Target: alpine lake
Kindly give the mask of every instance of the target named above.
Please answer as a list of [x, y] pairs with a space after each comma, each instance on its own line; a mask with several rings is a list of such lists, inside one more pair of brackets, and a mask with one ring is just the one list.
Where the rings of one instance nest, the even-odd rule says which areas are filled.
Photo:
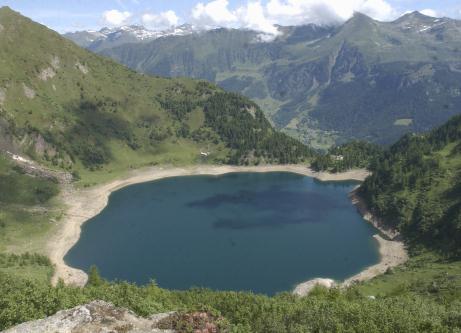
[[203, 287], [219, 290], [243, 290], [272, 295], [279, 292], [292, 290], [296, 284], [317, 277], [325, 277], [342, 280], [379, 261], [378, 243], [371, 237], [377, 231], [363, 220], [347, 196], [358, 182], [319, 182], [312, 178], [288, 172], [232, 173], [219, 176], [188, 176], [168, 178], [126, 187], [111, 194], [108, 204], [102, 212], [84, 224], [79, 242], [66, 254], [65, 260], [71, 266], [87, 271], [95, 264], [103, 277], [109, 280], [123, 280], [145, 285], [153, 279], [162, 288], [183, 290], [193, 287]]

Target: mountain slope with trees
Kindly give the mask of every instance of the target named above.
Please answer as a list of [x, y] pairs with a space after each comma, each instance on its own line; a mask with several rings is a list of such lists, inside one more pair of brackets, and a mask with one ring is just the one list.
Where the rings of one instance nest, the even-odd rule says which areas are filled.
[[[0, 149], [15, 152], [19, 152], [47, 165], [87, 175], [93, 173], [105, 174], [136, 167], [161, 163], [180, 164], [211, 162], [217, 163], [294, 162], [305, 160], [314, 152], [286, 136], [275, 132], [255, 104], [245, 98], [226, 93], [209, 83], [187, 79], [166, 79], [142, 75], [112, 61], [84, 50], [52, 31], [4, 7], [0, 11], [0, 23], [2, 27], [0, 34], [0, 59], [2, 63], [0, 70]], [[239, 131], [239, 141], [234, 141], [233, 136], [220, 131], [217, 124], [208, 119], [218, 117], [220, 110], [214, 110], [216, 101], [221, 101], [233, 109], [228, 115], [233, 120], [227, 132]], [[281, 149], [275, 150], [269, 145], [260, 146], [261, 141], [272, 140], [272, 136], [287, 146], [285, 150], [294, 152], [287, 156]], [[200, 155], [200, 151], [210, 152], [205, 160]], [[233, 158], [238, 151], [239, 158]], [[258, 158], [252, 158], [256, 151]]]
[[461, 116], [456, 116], [444, 125], [427, 134], [421, 135], [407, 135], [396, 143], [371, 165], [372, 174], [362, 185], [360, 193], [366, 200], [371, 210], [378, 216], [383, 218], [387, 223], [401, 231], [411, 245], [417, 246], [423, 244], [427, 247], [456, 255], [461, 255]]
[[181, 36], [172, 36], [141, 43], [127, 43], [114, 47], [108, 47], [100, 52], [140, 72], [165, 76], [202, 78], [217, 83], [226, 90], [242, 93], [258, 103], [276, 126], [319, 147], [325, 147], [335, 143], [343, 143], [351, 138], [380, 143], [392, 143], [405, 133], [427, 131], [443, 123], [459, 112], [461, 104], [460, 82], [461, 22], [447, 18], [433, 18], [414, 12], [405, 15], [393, 22], [379, 22], [359, 13], [339, 27], [321, 27], [313, 25], [280, 28], [283, 34], [270, 42], [262, 42], [256, 31], [221, 29]]

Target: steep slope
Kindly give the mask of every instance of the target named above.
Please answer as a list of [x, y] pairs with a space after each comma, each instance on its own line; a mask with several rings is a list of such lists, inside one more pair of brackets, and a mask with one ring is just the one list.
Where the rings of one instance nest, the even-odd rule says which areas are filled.
[[379, 143], [391, 143], [405, 133], [426, 131], [444, 122], [460, 111], [461, 95], [458, 87], [461, 81], [459, 54], [461, 47], [461, 21], [445, 18], [432, 18], [416, 12], [406, 15], [393, 22], [379, 22], [359, 13], [339, 27], [319, 27], [312, 25], [297, 27], [282, 27], [283, 35], [270, 42], [261, 42], [257, 33], [251, 31], [222, 29], [180, 37], [168, 37], [141, 44], [132, 43], [106, 49], [102, 53], [140, 72], [168, 76], [201, 78], [217, 83], [225, 89], [242, 93], [256, 101], [266, 112], [277, 126], [316, 145], [323, 147], [335, 141], [342, 142], [353, 137]]
[[391, 147], [382, 157], [377, 160], [371, 168], [373, 173], [364, 183], [361, 188], [360, 193], [366, 200], [371, 210], [388, 224], [400, 230], [413, 246], [423, 244], [430, 248], [443, 249], [445, 253], [461, 254], [461, 116], [456, 116], [444, 125], [428, 134], [422, 135], [407, 135]]
[[[0, 59], [2, 63], [0, 70], [0, 125], [3, 129], [0, 138], [0, 146], [5, 150], [20, 151], [41, 162], [88, 175], [89, 171], [99, 170], [101, 174], [156, 163], [229, 162], [230, 157], [235, 163], [272, 162], [296, 162], [309, 156], [311, 151], [296, 141], [275, 133], [256, 105], [245, 98], [227, 94], [209, 83], [186, 79], [161, 79], [138, 74], [114, 62], [84, 50], [45, 27], [32, 22], [7, 8], [1, 8], [0, 13], [0, 23], [2, 27], [0, 34]], [[236, 137], [223, 135], [214, 119], [219, 111], [214, 109], [217, 100], [227, 104], [234, 127], [229, 127], [228, 131], [240, 131], [239, 142], [231, 141]], [[266, 144], [263, 149], [259, 146], [276, 134], [290, 154], [275, 153]], [[201, 150], [210, 153], [205, 158], [200, 155]], [[254, 158], [254, 152], [258, 150], [258, 158]]]

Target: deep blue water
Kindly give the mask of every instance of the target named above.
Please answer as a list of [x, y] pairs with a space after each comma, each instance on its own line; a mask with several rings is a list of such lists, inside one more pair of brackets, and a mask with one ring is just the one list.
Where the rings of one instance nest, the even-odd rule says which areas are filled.
[[107, 207], [98, 215], [84, 225], [79, 242], [70, 250], [65, 259], [71, 266], [87, 270], [93, 264], [99, 268], [102, 276], [110, 280], [124, 280], [144, 284], [153, 279], [162, 287], [173, 289], [187, 289], [193, 286], [224, 290], [249, 290], [259, 293], [271, 294], [292, 289], [295, 284], [315, 277], [346, 278], [379, 260], [377, 246], [372, 237], [375, 230], [364, 221], [351, 203], [347, 195], [357, 183], [341, 182], [320, 183], [311, 178], [290, 173], [273, 173], [234, 173], [221, 176], [196, 176], [171, 178], [130, 186], [112, 194]]

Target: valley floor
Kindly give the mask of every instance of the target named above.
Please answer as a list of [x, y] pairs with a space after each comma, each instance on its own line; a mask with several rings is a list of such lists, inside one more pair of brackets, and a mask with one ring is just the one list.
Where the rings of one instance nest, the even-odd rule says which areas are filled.
[[[101, 212], [107, 204], [111, 193], [124, 187], [131, 185], [170, 177], [196, 175], [218, 175], [235, 172], [291, 172], [315, 178], [321, 181], [341, 181], [352, 180], [363, 181], [369, 173], [365, 170], [353, 170], [342, 173], [333, 174], [324, 172], [316, 172], [303, 165], [278, 165], [256, 166], [231, 166], [201, 165], [203, 166], [179, 167], [153, 167], [133, 171], [123, 178], [89, 188], [79, 189], [69, 185], [64, 187], [61, 196], [64, 203], [68, 208], [62, 220], [57, 233], [49, 240], [47, 251], [55, 267], [55, 272], [52, 281], [55, 285], [61, 278], [65, 283], [80, 286], [86, 285], [87, 277], [86, 273], [68, 266], [64, 260], [64, 256], [76, 243], [80, 237], [81, 227], [84, 223]], [[379, 243], [381, 258], [381, 262], [371, 267], [344, 282], [349, 284], [353, 281], [362, 281], [370, 279], [377, 275], [384, 273], [388, 268], [396, 266], [406, 261], [407, 255], [402, 242], [384, 240], [381, 236], [377, 235], [375, 237]]]

